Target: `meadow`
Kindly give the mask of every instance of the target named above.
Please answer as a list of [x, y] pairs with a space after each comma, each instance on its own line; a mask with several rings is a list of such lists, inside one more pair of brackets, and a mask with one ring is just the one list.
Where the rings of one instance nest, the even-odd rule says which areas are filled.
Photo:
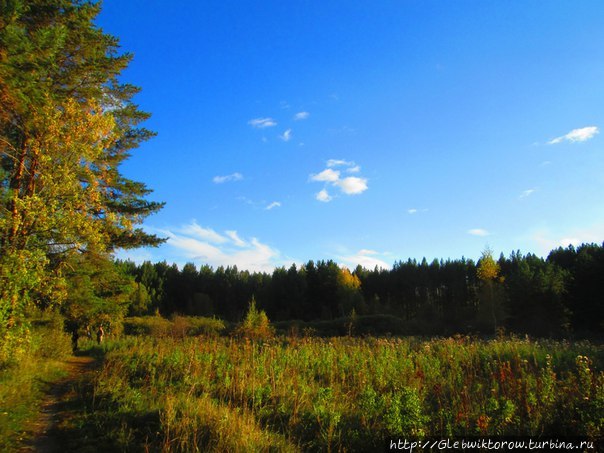
[[567, 435], [599, 438], [604, 432], [604, 346], [589, 343], [506, 337], [487, 340], [465, 336], [446, 338], [389, 338], [321, 337], [293, 335], [259, 339], [211, 334], [188, 336], [182, 319], [172, 324], [172, 329], [155, 330], [155, 334], [129, 335], [104, 344], [104, 365], [94, 385], [93, 404], [84, 424], [92, 424], [117, 447], [169, 451], [362, 451], [381, 449], [388, 437], [467, 436], [556, 436]]

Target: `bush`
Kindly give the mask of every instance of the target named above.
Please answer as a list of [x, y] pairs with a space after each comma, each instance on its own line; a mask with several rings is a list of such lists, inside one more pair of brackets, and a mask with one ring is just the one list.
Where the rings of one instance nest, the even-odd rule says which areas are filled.
[[252, 297], [247, 313], [244, 319], [235, 330], [235, 334], [246, 338], [255, 339], [265, 339], [274, 336], [275, 330], [271, 324], [265, 312], [256, 308], [255, 299]]
[[187, 336], [209, 335], [214, 336], [218, 335], [225, 330], [225, 325], [224, 321], [215, 318], [195, 317], [187, 317], [176, 315], [170, 320], [157, 316], [133, 317], [126, 318], [123, 323], [124, 329], [124, 333], [128, 335], [147, 335], [159, 338], [168, 337], [183, 338]]

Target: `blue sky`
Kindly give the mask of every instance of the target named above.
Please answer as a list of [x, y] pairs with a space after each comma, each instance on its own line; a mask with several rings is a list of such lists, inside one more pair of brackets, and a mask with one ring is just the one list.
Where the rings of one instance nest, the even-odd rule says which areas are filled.
[[98, 23], [105, 31], [119, 37], [123, 49], [136, 55], [122, 80], [143, 87], [136, 101], [153, 115], [146, 125], [159, 135], [143, 145], [123, 167], [126, 176], [146, 182], [154, 191], [152, 198], [167, 203], [165, 209], [145, 221], [144, 228], [170, 239], [161, 247], [118, 254], [136, 260], [222, 265], [268, 271], [277, 266], [329, 258], [343, 265], [390, 268], [395, 261], [411, 258], [477, 258], [487, 245], [497, 254], [519, 250], [543, 255], [561, 244], [604, 241], [604, 134], [604, 4], [600, 1], [348, 1], [213, 1], [105, 0]]

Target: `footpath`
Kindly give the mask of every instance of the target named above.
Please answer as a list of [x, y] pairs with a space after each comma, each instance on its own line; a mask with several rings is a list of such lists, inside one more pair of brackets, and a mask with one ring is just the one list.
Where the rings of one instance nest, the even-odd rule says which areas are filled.
[[33, 451], [45, 453], [66, 452], [66, 440], [78, 430], [73, 421], [80, 415], [85, 408], [85, 402], [81, 400], [84, 393], [84, 388], [92, 385], [96, 371], [101, 363], [91, 356], [74, 356], [67, 360], [66, 365], [67, 376], [52, 384], [43, 402], [39, 416], [31, 428], [32, 435], [29, 441], [19, 450], [23, 452]]

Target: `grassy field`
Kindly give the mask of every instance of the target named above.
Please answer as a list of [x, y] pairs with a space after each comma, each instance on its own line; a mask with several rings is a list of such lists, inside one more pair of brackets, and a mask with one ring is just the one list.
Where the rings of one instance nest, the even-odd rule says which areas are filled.
[[[100, 346], [83, 340], [84, 354], [94, 355], [103, 366], [86, 377], [91, 382], [73, 386], [75, 403], [56, 437], [67, 451], [94, 451], [101, 446], [106, 451], [380, 451], [388, 437], [497, 436], [581, 436], [600, 439], [604, 432], [604, 346], [595, 343], [521, 339], [512, 337], [487, 340], [469, 337], [434, 338], [316, 337], [307, 333], [253, 340], [239, 336], [242, 332], [214, 319], [176, 317], [171, 320], [153, 317], [126, 319], [123, 335], [115, 332]], [[0, 450], [17, 452], [33, 434], [31, 427], [50, 384], [61, 377], [70, 349], [69, 337], [62, 332], [57, 320], [48, 319], [33, 326], [27, 353], [0, 371]]]
[[508, 338], [486, 341], [465, 337], [421, 339], [279, 337], [263, 341], [216, 336], [183, 337], [172, 335], [157, 337], [146, 335], [106, 343], [105, 363], [94, 388], [96, 430], [113, 438], [113, 445], [122, 448], [136, 447], [167, 451], [363, 451], [383, 447], [383, 439], [391, 436], [550, 435], [575, 435], [597, 437], [604, 433], [604, 347], [586, 342], [575, 343]]

